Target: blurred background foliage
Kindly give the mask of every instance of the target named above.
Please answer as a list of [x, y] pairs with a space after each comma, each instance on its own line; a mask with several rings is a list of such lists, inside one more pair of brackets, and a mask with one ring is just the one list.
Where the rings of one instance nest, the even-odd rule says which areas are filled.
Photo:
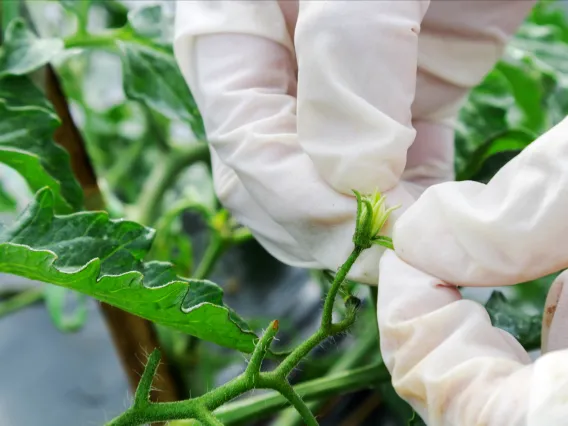
[[[302, 339], [318, 326], [322, 290], [328, 284], [323, 274], [286, 267], [273, 259], [243, 231], [230, 245], [221, 236], [238, 228], [216, 202], [208, 162], [200, 162], [188, 167], [175, 159], [205, 144], [205, 134], [199, 113], [174, 62], [171, 47], [175, 1], [93, 1], [73, 0], [49, 1], [23, 0], [28, 20], [41, 39], [57, 38], [65, 41], [65, 49], [50, 58], [63, 84], [75, 123], [82, 133], [109, 211], [116, 216], [134, 218], [159, 230], [150, 257], [173, 262], [179, 274], [209, 276], [223, 287], [228, 304], [246, 318], [256, 331], [274, 317], [281, 318], [281, 347]], [[562, 2], [539, 2], [507, 48], [504, 57], [469, 96], [460, 113], [456, 131], [456, 179], [485, 182], [533, 140], [568, 114], [568, 26]], [[187, 391], [196, 396], [238, 374], [245, 365], [240, 355], [160, 326], [160, 337]], [[485, 303], [495, 324], [511, 332], [530, 350], [538, 349], [540, 340], [540, 320], [547, 290], [555, 275], [491, 293], [494, 289], [464, 290], [465, 295]], [[324, 425], [406, 424], [413, 412], [397, 397], [389, 384], [378, 384], [376, 389], [318, 402], [317, 410]], [[303, 381], [363, 364], [378, 356], [375, 316], [365, 288], [356, 288], [356, 292], [365, 302], [354, 332], [323, 348], [295, 374], [295, 381]], [[13, 289], [9, 289], [11, 305], [0, 304], [0, 314], [6, 314], [35, 301], [45, 300], [56, 327], [66, 332], [77, 330], [88, 320], [82, 299], [58, 288], [40, 292], [34, 286], [34, 292], [19, 293], [20, 303], [13, 303]], [[9, 222], [33, 196], [23, 180], [8, 167], [0, 167], [0, 209], [2, 221]], [[277, 415], [272, 424], [280, 426], [301, 424], [299, 417], [288, 409]], [[199, 263], [208, 256], [213, 256], [210, 268], [200, 269]], [[3, 30], [7, 26], [6, 0], [3, 4]], [[155, 181], [163, 182], [160, 194], [155, 194]], [[9, 96], [1, 88], [0, 97]]]

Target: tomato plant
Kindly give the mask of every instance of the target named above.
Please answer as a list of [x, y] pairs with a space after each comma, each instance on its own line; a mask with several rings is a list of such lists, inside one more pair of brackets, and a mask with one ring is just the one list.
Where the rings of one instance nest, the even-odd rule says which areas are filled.
[[[251, 423], [272, 416], [276, 425], [318, 424], [314, 415], [330, 397], [373, 387], [395, 418], [406, 422], [412, 413], [393, 393], [379, 355], [372, 297], [363, 298], [359, 286], [344, 279], [351, 264], [372, 241], [390, 245], [388, 238], [376, 238], [386, 218], [375, 218], [368, 209], [380, 202], [359, 200], [359, 220], [354, 252], [337, 274], [315, 273], [326, 299], [317, 329], [304, 340], [292, 336], [293, 345], [273, 345], [273, 339], [285, 329], [285, 321], [246, 320], [223, 301], [227, 283], [217, 284], [209, 280], [223, 256], [235, 247], [252, 242], [250, 233], [234, 221], [213, 196], [205, 131], [199, 112], [173, 58], [171, 43], [172, 11], [167, 3], [127, 9], [122, 2], [84, 0], [28, 3], [6, 0], [2, 2], [3, 37], [0, 55], [0, 208], [4, 225], [0, 230], [0, 271], [47, 283], [43, 288], [27, 290], [0, 300], [0, 316], [43, 299], [56, 327], [67, 332], [77, 330], [88, 320], [84, 306], [86, 295], [153, 323], [158, 330], [159, 344], [185, 380], [177, 401], [150, 402], [149, 397], [161, 355], [153, 351], [138, 382], [132, 406], [108, 424], [133, 425], [172, 420], [195, 419], [205, 425]], [[552, 3], [539, 3], [510, 44], [503, 59], [470, 94], [461, 111], [456, 130], [456, 179], [487, 182], [503, 165], [568, 113], [568, 68], [564, 59], [568, 46], [568, 28], [563, 13]], [[551, 276], [490, 296], [486, 306], [495, 324], [513, 333], [529, 350], [539, 347], [540, 315]], [[215, 372], [235, 360], [204, 342], [248, 354], [249, 361], [232, 379], [207, 392], [200, 381], [209, 369]], [[342, 340], [348, 330], [353, 337], [349, 350], [314, 355], [320, 362], [314, 363], [307, 356], [331, 337]], [[77, 308], [70, 316], [64, 307], [70, 294], [80, 294]], [[238, 396], [258, 387], [272, 392], [230, 402]], [[208, 233], [203, 250], [203, 236], [188, 231], [188, 224]], [[43, 19], [47, 10], [57, 10], [56, 19]], [[292, 374], [300, 362], [307, 367], [303, 374]], [[188, 370], [200, 380], [187, 380]], [[334, 303], [339, 293], [343, 303]], [[296, 411], [283, 410], [291, 404]]]

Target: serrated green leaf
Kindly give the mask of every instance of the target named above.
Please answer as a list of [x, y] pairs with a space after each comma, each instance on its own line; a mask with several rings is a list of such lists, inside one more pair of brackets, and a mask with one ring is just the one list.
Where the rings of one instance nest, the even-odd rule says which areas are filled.
[[125, 94], [130, 98], [141, 102], [170, 119], [182, 120], [190, 124], [193, 131], [198, 138], [204, 138], [204, 128], [199, 112], [185, 81], [173, 57], [157, 49], [132, 43], [122, 42], [117, 42], [120, 49], [123, 63], [123, 76]]
[[[81, 209], [83, 202], [83, 193], [72, 172], [68, 152], [53, 142], [51, 136], [59, 123], [57, 116], [38, 90], [27, 77], [11, 77], [0, 80], [0, 147], [0, 161], [19, 172], [34, 192], [46, 186], [52, 189], [55, 195], [55, 204], [57, 212], [66, 213]], [[20, 94], [19, 98], [11, 88], [17, 89]]]
[[143, 262], [143, 258], [150, 248], [154, 235], [154, 231], [136, 223], [122, 220], [110, 220], [106, 212], [84, 212], [63, 216], [55, 216], [53, 211], [54, 201], [51, 191], [44, 189], [37, 194], [36, 199], [21, 216], [16, 224], [0, 233], [0, 272], [10, 273], [75, 290], [134, 314], [163, 325], [168, 326], [220, 345], [247, 352], [253, 351], [256, 336], [236, 314], [222, 305], [222, 289], [210, 281], [186, 279], [177, 277], [171, 264], [160, 262]]
[[493, 326], [500, 328], [508, 332], [520, 342], [524, 346], [526, 350], [532, 350], [540, 347], [541, 331], [541, 315], [530, 315], [524, 312], [523, 310], [509, 302], [505, 296], [500, 291], [494, 291], [491, 295], [485, 306], [491, 319]]
[[64, 49], [63, 40], [52, 38], [39, 39], [28, 29], [26, 23], [21, 19], [16, 19], [11, 22], [6, 31], [4, 44], [0, 48], [0, 78], [10, 75], [25, 75], [37, 69], [46, 64]]

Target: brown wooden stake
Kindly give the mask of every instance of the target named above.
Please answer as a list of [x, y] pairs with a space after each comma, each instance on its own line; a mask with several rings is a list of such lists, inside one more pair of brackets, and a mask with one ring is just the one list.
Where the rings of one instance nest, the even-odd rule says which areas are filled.
[[[75, 124], [70, 113], [68, 103], [56, 73], [51, 66], [46, 66], [45, 81], [46, 95], [53, 105], [62, 122], [61, 126], [55, 131], [54, 139], [70, 153], [71, 165], [75, 175], [83, 189], [85, 196], [85, 206], [90, 210], [104, 210], [105, 206], [90, 159], [87, 152], [83, 138]], [[159, 344], [156, 331], [152, 324], [148, 321], [106, 304], [101, 303], [102, 312], [123, 366], [127, 374], [131, 388], [135, 390], [144, 368], [146, 358]], [[156, 401], [175, 401], [184, 398], [184, 391], [168, 364], [163, 350], [162, 353], [162, 362], [159, 367], [154, 382], [154, 387], [157, 391], [152, 392], [152, 399]]]

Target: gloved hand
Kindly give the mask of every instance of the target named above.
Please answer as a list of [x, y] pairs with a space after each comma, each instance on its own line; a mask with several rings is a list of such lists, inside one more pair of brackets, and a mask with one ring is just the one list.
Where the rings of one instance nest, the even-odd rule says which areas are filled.
[[566, 425], [568, 417], [568, 294], [568, 272], [563, 272], [551, 287], [544, 311], [542, 349], [546, 354], [532, 364], [520, 345], [508, 334], [492, 327], [487, 313], [477, 303], [462, 300], [456, 289], [444, 284], [480, 286], [508, 285], [531, 280], [568, 267], [568, 117], [539, 138], [498, 172], [487, 185], [474, 182], [444, 183], [428, 189], [396, 223], [393, 238], [396, 254], [391, 251], [381, 259], [378, 312], [382, 352], [396, 389], [430, 425]]
[[[366, 194], [379, 190], [385, 194], [390, 205], [402, 204], [402, 208], [394, 212], [384, 232], [388, 235], [395, 221], [429, 185], [453, 179], [453, 120], [468, 90], [482, 79], [502, 53], [503, 47], [534, 2], [519, 0], [432, 1], [302, 1], [203, 1], [177, 2], [175, 55], [203, 116], [211, 148], [215, 189], [221, 201], [241, 223], [249, 227], [259, 242], [278, 259], [292, 265], [335, 270], [351, 253], [356, 209], [352, 189]], [[367, 250], [351, 270], [351, 279], [376, 285], [381, 246]]]
[[447, 182], [428, 189], [397, 223], [393, 238], [396, 251], [401, 258], [417, 268], [455, 285], [488, 286], [510, 285], [531, 280], [568, 267], [568, 118], [540, 137], [501, 169], [487, 185], [475, 182]]
[[568, 321], [568, 273], [564, 272], [554, 282], [549, 293], [544, 311], [542, 349], [545, 354], [533, 363], [520, 344], [509, 334], [492, 326], [487, 312], [477, 302], [462, 300], [458, 290], [433, 276], [420, 271], [401, 260], [393, 251], [388, 251], [380, 261], [380, 281], [378, 303], [378, 314], [382, 354], [387, 367], [391, 373], [393, 386], [399, 395], [410, 403], [429, 426], [447, 425], [452, 426], [514, 426], [565, 426], [568, 420], [568, 336], [566, 328]]

